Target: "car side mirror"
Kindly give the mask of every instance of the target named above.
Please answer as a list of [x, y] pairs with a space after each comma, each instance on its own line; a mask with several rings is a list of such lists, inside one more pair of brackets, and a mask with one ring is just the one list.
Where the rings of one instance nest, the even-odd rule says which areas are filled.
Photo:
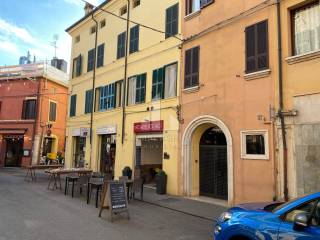
[[308, 217], [306, 213], [300, 213], [296, 215], [294, 219], [294, 223], [295, 227], [303, 228], [308, 227]]

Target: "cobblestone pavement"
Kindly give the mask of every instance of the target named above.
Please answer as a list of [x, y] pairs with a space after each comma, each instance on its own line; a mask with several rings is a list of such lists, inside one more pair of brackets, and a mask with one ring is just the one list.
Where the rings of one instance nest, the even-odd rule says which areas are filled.
[[[212, 221], [169, 209], [139, 201], [131, 201], [129, 205], [131, 220], [119, 217], [112, 224], [109, 220], [108, 212], [104, 212], [102, 218], [98, 218], [98, 211], [94, 205], [94, 201], [89, 205], [86, 204], [84, 196], [81, 196], [77, 193], [73, 199], [71, 196], [66, 196], [60, 191], [53, 191], [47, 190], [47, 180], [46, 176], [40, 174], [36, 183], [24, 182], [24, 172], [19, 169], [0, 169], [0, 240], [98, 240], [102, 239], [115, 240], [161, 240], [169, 239], [172, 240], [211, 239], [212, 229]], [[212, 218], [216, 218], [218, 213], [213, 210]]]

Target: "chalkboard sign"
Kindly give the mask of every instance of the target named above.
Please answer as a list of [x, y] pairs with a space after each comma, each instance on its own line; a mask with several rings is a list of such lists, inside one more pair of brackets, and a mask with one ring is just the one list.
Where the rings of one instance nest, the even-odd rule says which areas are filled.
[[123, 209], [127, 209], [126, 188], [125, 184], [122, 182], [116, 182], [114, 181], [109, 183], [109, 189], [110, 197], [111, 207], [113, 211], [117, 211]]
[[119, 213], [126, 212], [127, 214], [128, 219], [130, 219], [130, 217], [128, 207], [128, 201], [126, 191], [126, 186], [125, 182], [117, 181], [109, 181], [104, 184], [102, 196], [100, 209], [99, 213], [99, 217], [101, 217], [101, 214], [104, 209], [109, 209], [110, 211], [111, 223], [113, 220], [113, 215]]

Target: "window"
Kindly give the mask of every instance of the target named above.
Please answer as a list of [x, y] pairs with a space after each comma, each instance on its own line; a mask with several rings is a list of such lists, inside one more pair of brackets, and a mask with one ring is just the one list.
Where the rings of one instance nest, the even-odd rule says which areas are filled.
[[33, 99], [29, 100], [24, 100], [23, 103], [22, 115], [22, 119], [28, 120], [29, 119], [35, 119], [36, 117], [36, 99]]
[[96, 26], [92, 26], [90, 29], [90, 34], [94, 34], [96, 31]]
[[135, 8], [139, 6], [141, 2], [139, 1], [141, 0], [133, 0], [133, 8]]
[[145, 102], [146, 84], [146, 74], [142, 74], [140, 75], [134, 76], [129, 78], [128, 89], [128, 105], [143, 103]]
[[95, 51], [93, 48], [92, 50], [88, 51], [88, 59], [87, 68], [87, 72], [89, 72], [93, 70], [94, 69], [94, 65]]
[[168, 38], [177, 34], [178, 34], [178, 24], [179, 18], [178, 20], [179, 10], [179, 5], [177, 4], [173, 5], [175, 6], [169, 7], [166, 11], [166, 22], [165, 33], [166, 31], [165, 37]]
[[126, 42], [126, 32], [124, 32], [118, 35], [117, 55], [117, 59], [119, 59], [125, 56], [125, 50], [126, 46], [125, 48]]
[[92, 112], [93, 100], [93, 90], [91, 89], [92, 90], [88, 90], [86, 91], [85, 100], [85, 114], [91, 113]]
[[314, 209], [315, 205], [317, 202], [317, 200], [316, 200], [309, 202], [300, 206], [289, 212], [284, 216], [284, 220], [287, 222], [289, 222], [293, 223], [295, 218], [297, 214], [302, 213], [304, 213], [310, 218]]
[[82, 58], [81, 53], [78, 57], [73, 60], [73, 72], [72, 76], [75, 77], [77, 77], [81, 75], [82, 71]]
[[102, 44], [98, 46], [97, 62], [97, 66], [98, 68], [103, 66], [104, 64], [104, 44]]
[[56, 120], [57, 104], [55, 102], [49, 101], [49, 121], [51, 122], [55, 122]]
[[311, 225], [316, 226], [318, 226], [319, 228], [320, 224], [320, 200], [315, 207], [314, 213], [312, 218], [311, 221]]
[[0, 101], [0, 111], [1, 113], [2, 105], [2, 101]]
[[269, 157], [268, 144], [268, 135], [267, 131], [242, 131], [241, 134], [241, 145], [242, 143], [241, 152], [241, 157], [245, 159], [268, 159]]
[[246, 28], [245, 32], [246, 38], [246, 73], [250, 73], [267, 69], [269, 67], [268, 50], [268, 24], [267, 20], [262, 22], [252, 25]]
[[72, 95], [70, 99], [70, 117], [74, 117], [76, 114], [76, 107], [77, 95]]
[[154, 100], [163, 99], [164, 95], [164, 68], [159, 68], [161, 69], [154, 70], [153, 73], [152, 90], [152, 100]]
[[127, 6], [123, 6], [120, 10], [120, 16], [126, 14], [127, 12]]
[[133, 27], [130, 30], [130, 51], [129, 49], [130, 54], [135, 52], [139, 51], [139, 25], [137, 25]]
[[101, 22], [100, 20], [100, 28], [102, 28], [106, 26], [106, 20], [104, 18]]
[[101, 111], [115, 108], [116, 104], [116, 84], [114, 83], [99, 88], [99, 108], [98, 106], [99, 111]]
[[214, 2], [214, 0], [186, 0], [186, 15], [188, 15], [198, 11], [202, 8]]
[[80, 35], [79, 35], [75, 37], [75, 43], [81, 42], [80, 41]]
[[177, 72], [178, 64], [176, 63], [168, 65], [165, 68], [164, 75], [165, 73], [165, 83], [164, 94], [164, 98], [166, 98], [175, 97], [177, 93]]
[[177, 88], [177, 63], [174, 63], [153, 71], [152, 92], [152, 100], [155, 100], [164, 99], [176, 96]]
[[185, 77], [184, 88], [189, 88], [194, 87], [199, 85], [199, 57], [200, 47], [196, 47], [186, 51], [185, 56]]
[[320, 3], [317, 2], [303, 7], [293, 11], [292, 15], [293, 37], [294, 55], [304, 54], [313, 51], [320, 50]]

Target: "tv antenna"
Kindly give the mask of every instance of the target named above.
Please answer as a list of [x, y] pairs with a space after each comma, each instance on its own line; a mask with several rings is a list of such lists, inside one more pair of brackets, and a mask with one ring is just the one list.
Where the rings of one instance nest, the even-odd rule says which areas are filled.
[[56, 56], [57, 54], [57, 47], [58, 49], [57, 44], [59, 38], [58, 34], [54, 34], [53, 37], [53, 42], [51, 42], [51, 44], [54, 48], [54, 58], [58, 57]]

